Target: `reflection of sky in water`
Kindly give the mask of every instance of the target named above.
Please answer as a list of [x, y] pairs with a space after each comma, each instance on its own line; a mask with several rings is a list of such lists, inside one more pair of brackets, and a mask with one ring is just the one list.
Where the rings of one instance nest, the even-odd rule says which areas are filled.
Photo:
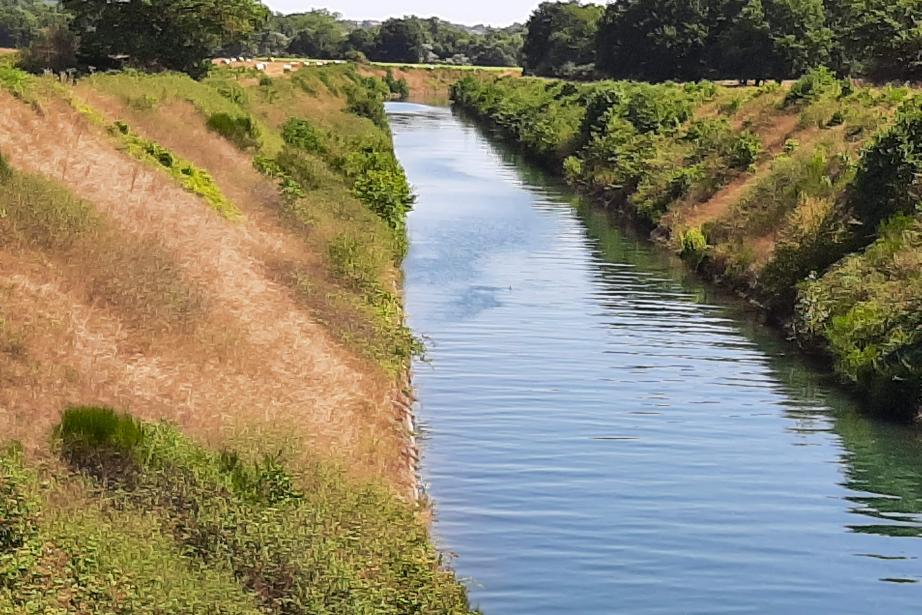
[[431, 341], [430, 364], [417, 366], [416, 379], [425, 434], [424, 473], [438, 507], [437, 535], [446, 549], [459, 553], [458, 571], [474, 579], [473, 597], [487, 613], [827, 613], [912, 612], [922, 586], [901, 583], [921, 579], [919, 530], [922, 525], [922, 448], [917, 430], [870, 421], [854, 412], [854, 406], [734, 304], [722, 301], [644, 243], [613, 230], [605, 215], [586, 208], [446, 110], [392, 104], [396, 148], [421, 198], [409, 221], [412, 246], [405, 265], [408, 317], [414, 329]]

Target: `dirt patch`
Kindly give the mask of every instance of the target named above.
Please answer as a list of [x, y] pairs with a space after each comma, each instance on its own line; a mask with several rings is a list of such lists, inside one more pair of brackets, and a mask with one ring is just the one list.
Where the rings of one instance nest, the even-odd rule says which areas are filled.
[[762, 127], [754, 127], [753, 130], [761, 140], [764, 152], [762, 160], [753, 172], [738, 176], [703, 203], [679, 203], [664, 219], [664, 225], [668, 227], [682, 226], [695, 227], [724, 216], [734, 204], [740, 201], [749, 189], [757, 183], [770, 168], [774, 158], [780, 153], [788, 139], [796, 136], [808, 140], [816, 131], [810, 129], [799, 131], [799, 114], [787, 114], [774, 117]]

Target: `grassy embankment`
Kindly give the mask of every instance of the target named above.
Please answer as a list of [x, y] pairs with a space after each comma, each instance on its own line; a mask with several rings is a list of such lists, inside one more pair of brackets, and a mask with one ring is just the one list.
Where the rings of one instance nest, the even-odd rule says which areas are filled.
[[402, 497], [413, 481], [404, 417], [391, 402], [417, 343], [403, 326], [397, 266], [407, 246], [402, 221], [412, 197], [394, 156], [381, 104], [386, 86], [345, 66], [314, 69], [275, 81], [244, 74], [218, 73], [202, 84], [178, 75], [110, 74], [66, 86], [0, 66], [0, 406], [5, 444], [0, 449], [0, 613], [468, 613], [464, 592], [430, 543], [417, 505]]
[[452, 89], [455, 104], [499, 129], [502, 135], [608, 207], [632, 217], [698, 270], [746, 295], [787, 328], [805, 350], [830, 357], [842, 379], [889, 416], [915, 416], [922, 406], [922, 215], [919, 210], [918, 176], [922, 168], [922, 105], [912, 89], [862, 87], [835, 79], [825, 71], [812, 72], [791, 86], [723, 87], [708, 83], [682, 85], [611, 82], [581, 84], [533, 79], [462, 78]]

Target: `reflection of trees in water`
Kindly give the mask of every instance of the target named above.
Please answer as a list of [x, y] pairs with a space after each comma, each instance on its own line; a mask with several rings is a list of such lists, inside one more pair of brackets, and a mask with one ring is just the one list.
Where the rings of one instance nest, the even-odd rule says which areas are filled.
[[893, 537], [922, 537], [922, 429], [875, 419], [861, 413], [857, 402], [838, 388], [830, 374], [814, 367], [801, 357], [789, 355], [795, 351], [778, 333], [758, 324], [755, 315], [745, 309], [740, 301], [721, 290], [704, 283], [681, 263], [653, 245], [640, 234], [625, 230], [603, 209], [587, 204], [564, 185], [510, 147], [487, 135], [494, 152], [507, 168], [514, 168], [517, 176], [528, 189], [545, 198], [539, 200], [554, 208], [566, 202], [574, 206], [585, 229], [595, 257], [600, 261], [629, 267], [644, 274], [642, 282], [633, 282], [633, 288], [626, 288], [623, 267], [596, 267], [593, 272], [605, 289], [605, 301], [622, 307], [636, 295], [640, 283], [648, 294], [646, 303], [658, 293], [670, 301], [682, 300], [715, 307], [710, 315], [721, 319], [764, 353], [767, 367], [777, 384], [778, 392], [787, 399], [785, 414], [791, 422], [790, 431], [804, 435], [804, 445], [816, 432], [836, 434], [843, 449], [839, 460], [844, 476], [842, 486], [850, 491], [848, 509], [858, 522], [847, 526], [850, 531]]
[[836, 419], [835, 431], [841, 436], [845, 448], [843, 458], [846, 477], [845, 486], [857, 493], [847, 499], [853, 504], [851, 511], [878, 519], [880, 523], [852, 525], [851, 529], [857, 532], [894, 536], [909, 536], [922, 537], [922, 433], [918, 428], [872, 421], [853, 412], [844, 414]]

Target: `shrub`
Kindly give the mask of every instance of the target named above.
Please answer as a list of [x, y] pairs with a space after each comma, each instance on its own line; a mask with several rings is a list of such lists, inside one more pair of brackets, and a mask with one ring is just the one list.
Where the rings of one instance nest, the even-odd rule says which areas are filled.
[[410, 209], [414, 198], [404, 173], [400, 168], [369, 168], [356, 179], [353, 185], [353, 193], [392, 228], [399, 229], [403, 227], [407, 213]]
[[882, 226], [879, 237], [865, 252], [849, 255], [821, 277], [813, 276], [800, 287], [794, 328], [800, 340], [806, 345], [824, 344], [836, 360], [837, 369], [846, 379], [872, 395], [890, 413], [914, 414], [922, 405], [922, 273], [922, 222], [916, 217], [897, 215]]
[[135, 473], [122, 476], [104, 467], [102, 474], [112, 479], [100, 483], [117, 508], [155, 516], [192, 570], [226, 570], [266, 612], [283, 612], [289, 615], [356, 612], [401, 615], [408, 613], [470, 614], [462, 586], [443, 568], [438, 554], [430, 545], [425, 527], [415, 518], [414, 510], [382, 486], [354, 481], [326, 465], [307, 466], [299, 476], [292, 473], [276, 454], [249, 460], [233, 451], [214, 453], [187, 440], [172, 425], [143, 425], [143, 436], [136, 446]]
[[141, 160], [154, 162], [162, 167], [188, 191], [200, 196], [223, 217], [232, 220], [240, 219], [242, 215], [238, 208], [225, 197], [210, 174], [188, 161], [183, 159], [154, 141], [132, 133], [127, 125], [122, 122], [116, 122], [110, 128], [110, 133], [121, 141], [128, 153]]
[[686, 229], [681, 235], [681, 250], [680, 255], [684, 260], [688, 261], [697, 267], [703, 261], [706, 256], [707, 248], [707, 241], [701, 229], [697, 227]]
[[390, 94], [399, 100], [405, 100], [409, 98], [410, 92], [408, 83], [405, 78], [395, 79], [392, 69], [388, 69], [385, 78], [385, 83], [387, 84]]
[[786, 107], [806, 101], [812, 101], [827, 93], [837, 95], [841, 90], [840, 83], [832, 71], [824, 67], [819, 67], [809, 71], [794, 83], [786, 95], [783, 103]]
[[260, 130], [251, 117], [247, 116], [232, 116], [226, 113], [215, 113], [208, 118], [207, 125], [208, 129], [219, 134], [233, 143], [239, 148], [244, 150], [252, 148], [256, 149], [260, 147]]
[[23, 467], [21, 453], [13, 447], [0, 453], [0, 587], [9, 586], [19, 572], [16, 566], [11, 566], [15, 561], [16, 552], [26, 546], [38, 533], [38, 516], [37, 503], [28, 489], [30, 477]]
[[324, 154], [326, 151], [324, 144], [324, 138], [320, 132], [309, 121], [299, 118], [292, 117], [288, 119], [282, 128], [282, 137], [287, 144], [312, 153]]
[[371, 95], [364, 91], [352, 90], [348, 96], [348, 103], [347, 110], [351, 113], [369, 119], [376, 125], [382, 128], [387, 126], [387, 121], [383, 101], [375, 96]]
[[878, 136], [862, 155], [854, 181], [848, 192], [848, 204], [858, 220], [864, 225], [856, 241], [862, 246], [872, 241], [878, 224], [896, 214], [910, 214], [916, 211], [918, 203], [922, 200], [922, 122], [922, 105], [917, 104], [900, 115], [895, 124], [888, 130]]
[[757, 160], [761, 150], [761, 142], [757, 135], [747, 131], [745, 131], [736, 136], [732, 143], [727, 156], [727, 163], [731, 168], [739, 170], [748, 170], [752, 168]]
[[760, 279], [761, 291], [770, 307], [789, 314], [796, 300], [797, 285], [808, 276], [823, 272], [840, 257], [847, 237], [847, 221], [831, 198], [819, 198], [802, 195], [797, 207], [787, 216], [778, 235], [773, 253], [761, 272]]

